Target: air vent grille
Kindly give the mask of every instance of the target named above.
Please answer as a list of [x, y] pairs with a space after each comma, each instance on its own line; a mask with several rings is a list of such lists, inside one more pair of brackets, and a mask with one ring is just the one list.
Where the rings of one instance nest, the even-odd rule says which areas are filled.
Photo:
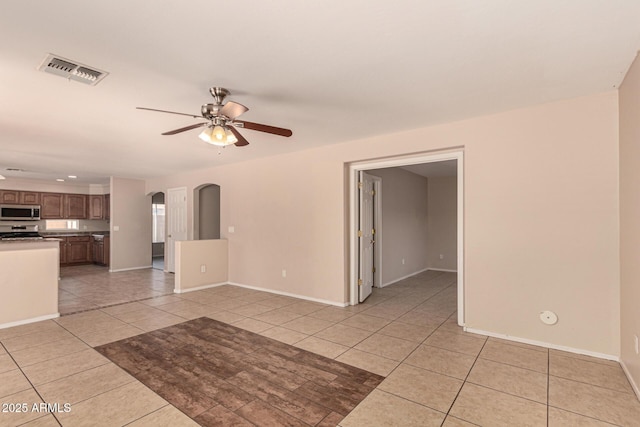
[[64, 58], [52, 54], [48, 54], [39, 67], [38, 70], [61, 76], [67, 79], [76, 81], [90, 85], [95, 85], [108, 75], [107, 72]]

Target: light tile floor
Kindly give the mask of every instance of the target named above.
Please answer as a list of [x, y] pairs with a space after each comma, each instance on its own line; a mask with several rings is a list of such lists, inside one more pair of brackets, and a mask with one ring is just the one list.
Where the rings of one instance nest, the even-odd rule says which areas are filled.
[[68, 266], [60, 268], [59, 295], [59, 311], [61, 315], [69, 314], [165, 295], [172, 294], [174, 287], [174, 276], [157, 269], [146, 269], [109, 273], [108, 268], [94, 265], [80, 265], [78, 266]]
[[[640, 404], [618, 363], [549, 349], [466, 333], [456, 323], [456, 297], [455, 274], [427, 272], [374, 292], [362, 305], [340, 308], [228, 285], [180, 295], [168, 295], [65, 316], [58, 319], [0, 330], [0, 401], [4, 403], [26, 403], [28, 411], [0, 413], [0, 426], [98, 425], [173, 426], [194, 425], [193, 421], [95, 351], [92, 347], [202, 316], [207, 316], [385, 376], [386, 380], [341, 422], [340, 426], [472, 426], [640, 426]], [[33, 411], [33, 403], [59, 403], [58, 411]], [[113, 276], [102, 278], [107, 286], [114, 286]], [[71, 403], [71, 412], [65, 412], [64, 403]], [[127, 274], [127, 282], [136, 280]]]

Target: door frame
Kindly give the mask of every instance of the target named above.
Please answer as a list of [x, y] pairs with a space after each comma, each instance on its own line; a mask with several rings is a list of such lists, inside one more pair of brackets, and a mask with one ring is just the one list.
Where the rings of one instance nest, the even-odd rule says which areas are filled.
[[464, 195], [464, 152], [461, 148], [453, 151], [433, 153], [426, 153], [350, 163], [348, 167], [349, 181], [349, 251], [350, 255], [349, 270], [349, 301], [350, 305], [358, 304], [358, 243], [357, 239], [358, 209], [358, 195], [357, 190], [358, 172], [368, 170], [453, 160], [457, 160], [457, 270], [458, 324], [463, 327], [465, 323], [464, 284]]

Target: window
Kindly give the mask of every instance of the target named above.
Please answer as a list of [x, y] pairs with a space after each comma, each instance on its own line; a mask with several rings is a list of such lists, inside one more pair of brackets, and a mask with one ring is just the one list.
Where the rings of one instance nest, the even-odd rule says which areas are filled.
[[165, 204], [152, 204], [152, 243], [163, 243], [165, 240]]
[[45, 226], [46, 230], [79, 230], [79, 220], [46, 220]]

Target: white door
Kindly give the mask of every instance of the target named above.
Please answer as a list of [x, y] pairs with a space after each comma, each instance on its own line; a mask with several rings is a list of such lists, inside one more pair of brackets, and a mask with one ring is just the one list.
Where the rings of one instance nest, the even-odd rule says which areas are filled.
[[187, 240], [187, 216], [186, 187], [169, 189], [167, 193], [167, 224], [166, 247], [166, 254], [165, 265], [166, 271], [175, 272], [175, 242], [180, 241]]
[[363, 302], [372, 292], [374, 275], [374, 247], [375, 241], [374, 222], [373, 218], [374, 212], [374, 181], [372, 176], [360, 170], [359, 175], [359, 225], [358, 229], [359, 243], [359, 277], [358, 281], [359, 295], [359, 302]]

